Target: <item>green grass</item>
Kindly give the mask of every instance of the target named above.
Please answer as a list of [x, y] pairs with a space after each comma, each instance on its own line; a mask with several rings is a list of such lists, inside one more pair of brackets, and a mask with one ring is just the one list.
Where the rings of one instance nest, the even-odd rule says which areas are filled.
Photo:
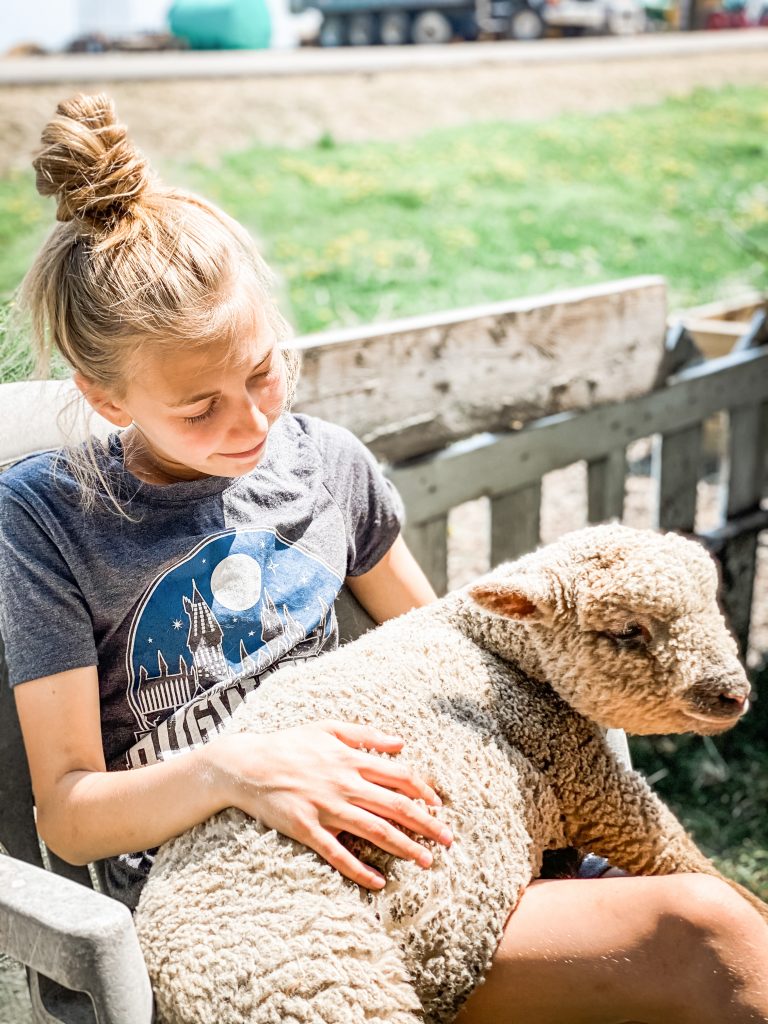
[[538, 125], [484, 124], [435, 132], [409, 143], [324, 146], [297, 153], [262, 149], [222, 156], [214, 168], [186, 168], [187, 180], [222, 203], [262, 238], [267, 256], [286, 278], [295, 319], [301, 331], [513, 297], [640, 273], [662, 273], [669, 277], [675, 302], [689, 304], [733, 286], [766, 285], [768, 256], [768, 193], [764, 176], [768, 147], [768, 89], [728, 89], [606, 117], [567, 116]]
[[[412, 142], [337, 145], [326, 135], [315, 147], [299, 150], [257, 147], [235, 153], [221, 153], [204, 165], [175, 162], [162, 167], [165, 180], [193, 188], [218, 202], [251, 230], [284, 282], [283, 304], [300, 333], [515, 297], [637, 274], [660, 273], [668, 276], [673, 305], [687, 305], [748, 287], [768, 285], [768, 189], [764, 178], [768, 153], [768, 87], [696, 91], [691, 97], [610, 115], [561, 117], [539, 124], [480, 124], [432, 132]], [[36, 196], [31, 172], [0, 179], [0, 297], [11, 292], [53, 220], [53, 204]]]
[[656, 791], [678, 815], [705, 852], [713, 858], [723, 872], [768, 901], [768, 748], [768, 666], [756, 677], [755, 687], [758, 697], [745, 719], [732, 731], [714, 739], [690, 736], [674, 737], [632, 738], [631, 745], [634, 765], [650, 778]]

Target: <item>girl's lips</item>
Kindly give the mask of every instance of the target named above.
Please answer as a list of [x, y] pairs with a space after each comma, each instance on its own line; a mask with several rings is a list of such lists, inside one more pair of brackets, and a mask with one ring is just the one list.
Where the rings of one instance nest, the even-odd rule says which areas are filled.
[[245, 459], [250, 458], [256, 455], [260, 452], [264, 445], [266, 439], [265, 437], [258, 445], [251, 449], [243, 452], [233, 453], [220, 453], [222, 456], [234, 459]]

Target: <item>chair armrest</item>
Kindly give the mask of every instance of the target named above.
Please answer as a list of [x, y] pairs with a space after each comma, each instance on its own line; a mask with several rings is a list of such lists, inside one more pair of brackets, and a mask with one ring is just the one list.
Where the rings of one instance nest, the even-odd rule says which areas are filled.
[[152, 1017], [152, 992], [130, 912], [119, 902], [64, 878], [6, 855], [0, 857], [0, 951], [70, 989], [87, 992], [93, 1001], [99, 1024], [150, 1024]]
[[626, 733], [621, 729], [607, 729], [605, 735], [607, 745], [616, 756], [621, 765], [631, 771], [632, 766], [630, 750]]

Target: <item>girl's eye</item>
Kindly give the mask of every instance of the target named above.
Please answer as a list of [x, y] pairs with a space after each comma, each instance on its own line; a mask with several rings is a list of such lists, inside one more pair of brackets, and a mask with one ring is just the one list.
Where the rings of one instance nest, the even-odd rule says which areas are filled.
[[191, 424], [198, 423], [208, 419], [212, 415], [217, 403], [215, 400], [208, 409], [203, 413], [196, 416], [184, 418], [184, 422]]
[[[206, 411], [198, 415], [189, 417], [184, 417], [184, 422], [190, 424], [200, 423], [208, 419], [213, 413], [218, 403], [218, 399], [215, 399]], [[258, 374], [254, 375], [251, 379], [256, 382], [265, 383], [273, 377], [275, 368], [271, 360], [269, 367]]]

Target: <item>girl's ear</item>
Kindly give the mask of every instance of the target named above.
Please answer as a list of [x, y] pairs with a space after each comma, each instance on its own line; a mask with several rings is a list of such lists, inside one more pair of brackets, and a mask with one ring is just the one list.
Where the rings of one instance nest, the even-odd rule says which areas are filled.
[[103, 388], [93, 382], [88, 380], [78, 372], [74, 372], [73, 379], [75, 384], [91, 407], [100, 415], [116, 426], [126, 427], [132, 423], [132, 416]]
[[485, 610], [503, 617], [548, 625], [553, 622], [555, 611], [555, 603], [550, 579], [544, 574], [539, 572], [518, 572], [503, 580], [488, 580], [477, 583], [468, 590], [469, 597]]

